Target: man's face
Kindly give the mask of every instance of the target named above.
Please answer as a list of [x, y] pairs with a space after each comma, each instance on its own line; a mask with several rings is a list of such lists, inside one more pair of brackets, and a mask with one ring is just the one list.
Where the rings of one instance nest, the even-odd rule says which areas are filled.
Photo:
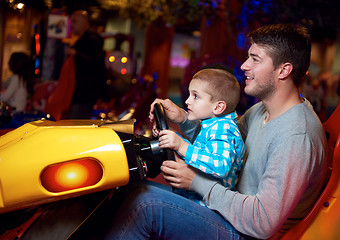
[[251, 46], [248, 52], [248, 59], [241, 65], [241, 70], [245, 72], [246, 80], [246, 85], [244, 90], [246, 94], [256, 97], [262, 100], [266, 100], [270, 98], [274, 94], [276, 89], [275, 80], [277, 73], [274, 68], [272, 59], [267, 53], [264, 48], [254, 43]]
[[77, 35], [81, 35], [86, 31], [88, 27], [88, 23], [84, 17], [77, 13], [75, 14], [73, 14], [71, 18], [71, 30], [73, 34]]

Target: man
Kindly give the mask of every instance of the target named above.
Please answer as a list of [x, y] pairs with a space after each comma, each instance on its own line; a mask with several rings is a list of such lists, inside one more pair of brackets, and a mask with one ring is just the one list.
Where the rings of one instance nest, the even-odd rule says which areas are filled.
[[70, 110], [69, 118], [77, 119], [82, 118], [90, 118], [93, 110], [93, 107], [99, 98], [105, 97], [106, 91], [106, 72], [104, 58], [105, 56], [103, 50], [103, 39], [96, 33], [89, 31], [90, 25], [87, 11], [77, 10], [71, 15], [71, 29], [72, 33], [79, 37], [75, 44], [70, 48], [69, 53], [74, 55], [76, 80], [74, 93]]
[[[227, 188], [199, 171], [192, 169], [182, 162], [165, 161], [161, 168], [165, 178], [171, 186], [191, 190], [199, 193], [208, 208], [202, 207], [170, 192], [148, 185], [143, 184], [129, 189], [129, 195], [125, 197], [108, 234], [106, 239], [238, 239], [279, 237], [285, 231], [306, 215], [319, 195], [326, 176], [325, 150], [326, 142], [322, 126], [311, 105], [307, 100], [300, 97], [298, 87], [308, 68], [310, 56], [310, 40], [304, 28], [298, 29], [290, 25], [273, 25], [260, 28], [250, 34], [251, 46], [248, 52], [249, 57], [241, 67], [246, 77], [245, 93], [258, 98], [262, 101], [248, 110], [240, 119], [240, 127], [246, 146], [244, 167], [235, 190]], [[154, 102], [162, 102], [169, 120], [180, 124], [183, 133], [192, 139], [199, 130], [199, 122], [188, 121], [186, 113], [168, 100], [158, 99]], [[149, 117], [154, 120], [152, 104]]]

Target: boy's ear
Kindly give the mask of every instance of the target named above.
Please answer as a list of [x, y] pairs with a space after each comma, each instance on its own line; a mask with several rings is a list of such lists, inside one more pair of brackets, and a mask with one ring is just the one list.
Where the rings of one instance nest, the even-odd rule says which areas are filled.
[[224, 101], [218, 101], [216, 104], [214, 110], [213, 108], [213, 112], [215, 115], [219, 115], [222, 114], [225, 110], [227, 106], [226, 102]]

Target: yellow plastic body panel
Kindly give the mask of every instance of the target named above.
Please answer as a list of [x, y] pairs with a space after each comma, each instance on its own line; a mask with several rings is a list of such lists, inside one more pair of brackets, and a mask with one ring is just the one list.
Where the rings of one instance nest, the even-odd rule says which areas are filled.
[[[129, 172], [128, 163], [124, 147], [117, 133], [109, 127], [101, 126], [101, 121], [63, 121], [55, 122], [44, 120], [40, 120], [34, 122], [28, 123], [0, 137], [0, 213], [37, 205], [58, 200], [116, 187], [127, 184], [129, 180]], [[41, 173], [48, 166], [59, 163], [77, 160], [77, 159], [88, 158], [94, 159], [100, 164], [103, 169], [103, 174], [99, 182], [93, 185], [57, 193], [48, 191], [41, 185]]]

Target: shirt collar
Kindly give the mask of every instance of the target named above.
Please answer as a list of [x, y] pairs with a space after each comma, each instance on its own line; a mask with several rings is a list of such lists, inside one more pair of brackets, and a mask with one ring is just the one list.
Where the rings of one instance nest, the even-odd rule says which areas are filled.
[[220, 120], [225, 119], [236, 120], [237, 116], [237, 114], [235, 110], [234, 112], [232, 112], [228, 114], [224, 115], [211, 118], [207, 119], [201, 121], [201, 125], [203, 129], [204, 128], [208, 127], [212, 125], [216, 122]]

